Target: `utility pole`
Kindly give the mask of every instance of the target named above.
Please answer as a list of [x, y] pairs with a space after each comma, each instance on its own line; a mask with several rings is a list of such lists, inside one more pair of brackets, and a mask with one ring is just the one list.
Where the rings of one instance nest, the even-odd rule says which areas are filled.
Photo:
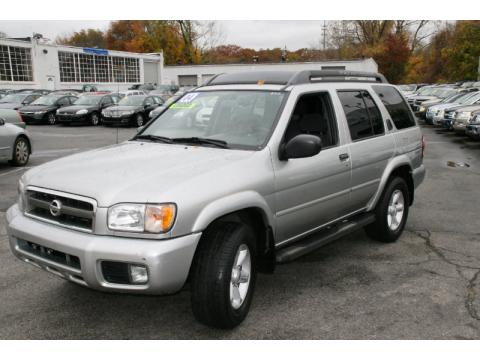
[[323, 36], [323, 50], [327, 49], [326, 48], [326, 35], [327, 31], [326, 20], [324, 20], [322, 28]]

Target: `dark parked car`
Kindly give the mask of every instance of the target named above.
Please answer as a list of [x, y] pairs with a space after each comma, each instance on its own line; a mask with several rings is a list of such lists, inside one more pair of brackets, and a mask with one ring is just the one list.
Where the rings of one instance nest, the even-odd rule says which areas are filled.
[[102, 111], [103, 121], [104, 124], [122, 124], [140, 127], [148, 120], [150, 112], [164, 102], [159, 97], [146, 95], [137, 95], [135, 96], [128, 96], [123, 98], [116, 106], [112, 106]]
[[47, 95], [52, 92], [50, 91], [52, 90], [42, 89], [23, 89], [19, 91], [18, 92], [18, 93], [27, 94], [37, 94], [42, 96], [43, 95]]
[[51, 125], [55, 124], [57, 120], [56, 116], [56, 112], [59, 108], [72, 105], [78, 98], [74, 96], [58, 94], [51, 94], [40, 97], [27, 106], [21, 107], [19, 111], [23, 118], [26, 124], [37, 123], [46, 123]]
[[42, 96], [38, 94], [18, 93], [9, 94], [4, 97], [0, 100], [0, 109], [8, 109], [17, 110], [22, 107], [31, 103], [35, 100]]
[[88, 123], [94, 126], [101, 124], [101, 114], [102, 110], [116, 104], [120, 99], [118, 96], [92, 93], [90, 94], [86, 94], [77, 99], [72, 106], [63, 107], [57, 110], [56, 114], [58, 123], [66, 124], [77, 123]]
[[62, 95], [67, 95], [78, 96], [82, 94], [82, 91], [77, 89], [64, 89], [60, 90], [56, 90], [51, 92], [51, 94]]

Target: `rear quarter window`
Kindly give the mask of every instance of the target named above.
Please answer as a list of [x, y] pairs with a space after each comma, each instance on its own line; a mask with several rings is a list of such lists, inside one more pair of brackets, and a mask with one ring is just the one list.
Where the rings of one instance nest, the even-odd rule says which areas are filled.
[[379, 97], [390, 115], [391, 118], [397, 129], [402, 129], [415, 126], [416, 124], [413, 115], [397, 89], [391, 86], [374, 85], [372, 88]]

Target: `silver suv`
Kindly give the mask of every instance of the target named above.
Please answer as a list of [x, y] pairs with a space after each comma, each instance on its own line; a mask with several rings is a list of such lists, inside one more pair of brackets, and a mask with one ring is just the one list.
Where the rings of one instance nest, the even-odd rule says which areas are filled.
[[[31, 169], [19, 181], [19, 201], [7, 212], [8, 232], [12, 252], [22, 260], [75, 283], [105, 291], [156, 294], [176, 293], [189, 281], [193, 313], [198, 320], [210, 326], [228, 328], [238, 325], [248, 313], [258, 272], [272, 272], [276, 263], [290, 261], [363, 226], [372, 238], [391, 243], [402, 234], [414, 196], [414, 191], [424, 178], [422, 134], [409, 107], [397, 89], [378, 74], [341, 71], [303, 71], [297, 72], [251, 72], [219, 75], [205, 85], [185, 94], [128, 142], [63, 158]], [[196, 119], [199, 111], [207, 117], [200, 124]]]

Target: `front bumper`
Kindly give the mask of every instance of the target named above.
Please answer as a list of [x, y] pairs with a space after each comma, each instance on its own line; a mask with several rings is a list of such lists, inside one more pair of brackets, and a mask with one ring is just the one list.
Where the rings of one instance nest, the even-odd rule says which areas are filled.
[[[191, 264], [201, 233], [196, 233], [168, 240], [151, 240], [95, 235], [62, 228], [24, 216], [16, 204], [6, 211], [7, 229], [11, 250], [19, 259], [37, 266], [49, 272], [77, 283], [94, 289], [104, 291], [155, 294], [167, 294], [176, 292], [182, 288], [188, 276]], [[149, 281], [143, 285], [118, 284], [107, 282], [102, 274], [101, 261], [114, 261], [145, 265], [149, 275]], [[30, 242], [52, 250], [79, 258], [79, 267], [69, 266], [51, 259], [45, 256], [40, 256], [24, 250], [21, 243]]]
[[25, 122], [31, 122], [29, 123], [36, 122], [41, 122], [43, 121], [46, 114], [46, 113], [37, 114], [31, 113], [20, 113]]
[[86, 122], [88, 118], [89, 115], [87, 114], [78, 115], [76, 114], [67, 114], [69, 115], [63, 114], [57, 114], [57, 122], [60, 123], [67, 123], [82, 122]]
[[412, 171], [412, 175], [414, 186], [414, 188], [417, 188], [423, 181], [426, 175], [426, 170], [424, 164], [421, 164], [420, 166], [416, 168]]
[[116, 117], [109, 116], [103, 115], [103, 123], [106, 124], [128, 124], [130, 123], [132, 118], [135, 115], [124, 115]]
[[453, 123], [453, 128], [455, 132], [460, 133], [464, 133], [466, 130], [466, 124], [461, 121], [457, 120]]

